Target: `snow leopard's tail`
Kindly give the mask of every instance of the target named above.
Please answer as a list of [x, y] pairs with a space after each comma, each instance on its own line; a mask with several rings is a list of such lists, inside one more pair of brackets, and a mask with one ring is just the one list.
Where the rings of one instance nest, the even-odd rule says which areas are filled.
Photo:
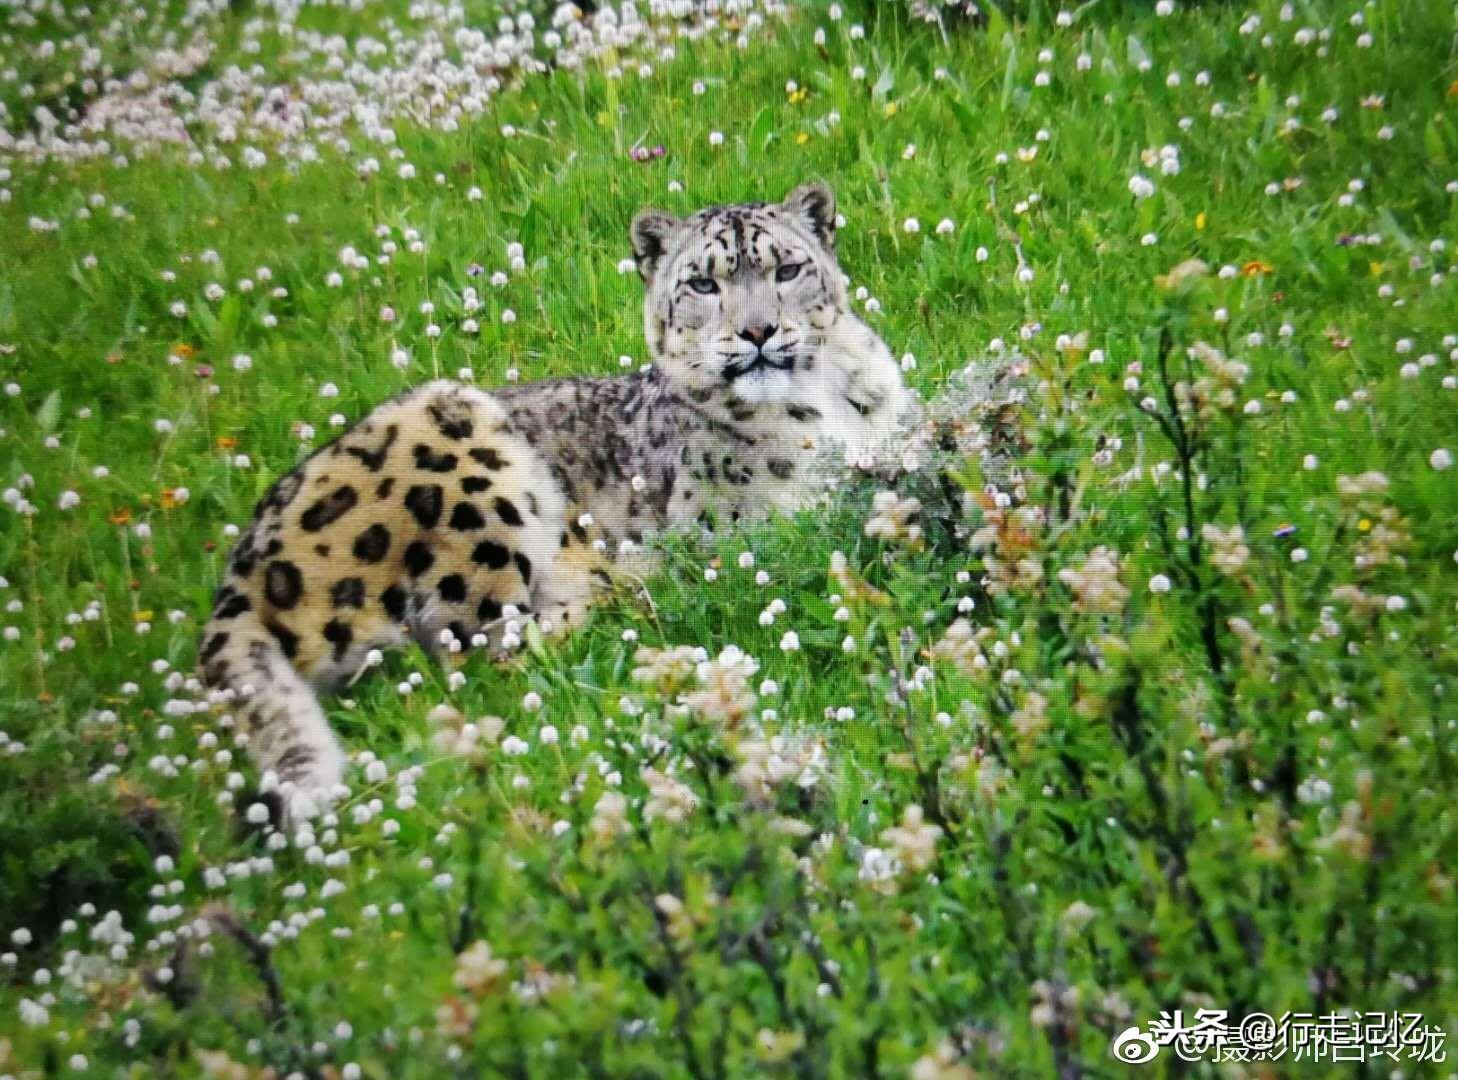
[[225, 585], [219, 593], [215, 610], [202, 639], [198, 665], [210, 697], [229, 717], [264, 775], [263, 792], [277, 791], [288, 818], [310, 818], [333, 801], [343, 776], [345, 758], [314, 691], [285, 654], [284, 648], [244, 596]]

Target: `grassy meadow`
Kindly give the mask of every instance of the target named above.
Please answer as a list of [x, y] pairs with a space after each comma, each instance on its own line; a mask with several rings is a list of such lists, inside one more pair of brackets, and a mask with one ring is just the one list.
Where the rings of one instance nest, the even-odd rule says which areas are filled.
[[[1165, 1012], [1421, 1014], [1437, 1030], [1458, 1032], [1458, 491], [1451, 465], [1458, 448], [1458, 69], [1453, 5], [1439, 2], [994, 4], [934, 26], [903, 3], [646, 5], [635, 15], [568, 17], [488, 3], [12, 3], [0, 7], [0, 1051], [0, 1076], [418, 1077], [1123, 1076], [1113, 1039]], [[245, 825], [259, 777], [193, 676], [198, 637], [233, 539], [272, 480], [388, 395], [438, 375], [502, 382], [622, 370], [647, 361], [627, 228], [636, 209], [775, 199], [812, 177], [833, 185], [844, 220], [837, 249], [860, 310], [928, 400], [961, 400], [938, 421], [969, 453], [923, 463], [891, 494], [862, 477], [827, 509], [707, 539], [668, 537], [664, 572], [602, 604], [586, 629], [498, 664], [395, 653], [327, 707], [355, 762], [335, 815], [285, 837]], [[1346, 1075], [1352, 1063], [1184, 1064], [1165, 1046], [1150, 1073]], [[966, 368], [1014, 373], [1013, 404], [982, 410], [945, 392]], [[1372, 1076], [1443, 1073], [1411, 1045], [1360, 1067]]]

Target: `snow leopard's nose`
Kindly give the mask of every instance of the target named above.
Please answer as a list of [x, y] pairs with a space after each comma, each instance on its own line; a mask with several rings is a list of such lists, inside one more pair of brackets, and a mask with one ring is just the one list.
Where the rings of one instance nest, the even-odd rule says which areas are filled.
[[777, 326], [766, 324], [761, 324], [747, 327], [737, 332], [739, 337], [762, 349], [765, 344], [778, 330]]

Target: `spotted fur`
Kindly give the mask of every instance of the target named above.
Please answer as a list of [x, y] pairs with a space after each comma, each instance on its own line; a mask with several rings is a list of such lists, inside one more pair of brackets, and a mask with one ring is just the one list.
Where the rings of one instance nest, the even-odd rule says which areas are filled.
[[[630, 233], [645, 288], [645, 328], [654, 363], [648, 370], [617, 378], [554, 380], [487, 391], [447, 381], [432, 382], [390, 400], [273, 485], [234, 550], [199, 651], [199, 665], [217, 700], [235, 713], [261, 766], [276, 773], [297, 812], [308, 813], [330, 800], [343, 775], [343, 757], [316, 696], [358, 675], [370, 651], [415, 640], [432, 649], [452, 640], [498, 647], [531, 616], [547, 630], [569, 626], [645, 535], [664, 528], [802, 507], [815, 492], [805, 466], [832, 443], [854, 456], [886, 442], [897, 429], [898, 414], [914, 403], [885, 344], [848, 309], [843, 278], [833, 253], [835, 199], [823, 185], [806, 185], [780, 203], [711, 207], [682, 220], [654, 210], [637, 215]], [[639, 552], [633, 570], [650, 565]]]

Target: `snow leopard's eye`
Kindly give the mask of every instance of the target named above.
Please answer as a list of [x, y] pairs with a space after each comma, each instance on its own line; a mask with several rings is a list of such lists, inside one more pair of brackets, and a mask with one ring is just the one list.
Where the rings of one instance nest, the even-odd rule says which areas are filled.
[[803, 266], [803, 263], [792, 263], [790, 264], [783, 264], [778, 267], [776, 271], [776, 281], [782, 283], [790, 281], [796, 278], [799, 274]]
[[718, 292], [719, 288], [717, 283], [714, 279], [706, 277], [699, 277], [688, 280], [688, 283], [693, 290], [700, 294], [713, 294]]

